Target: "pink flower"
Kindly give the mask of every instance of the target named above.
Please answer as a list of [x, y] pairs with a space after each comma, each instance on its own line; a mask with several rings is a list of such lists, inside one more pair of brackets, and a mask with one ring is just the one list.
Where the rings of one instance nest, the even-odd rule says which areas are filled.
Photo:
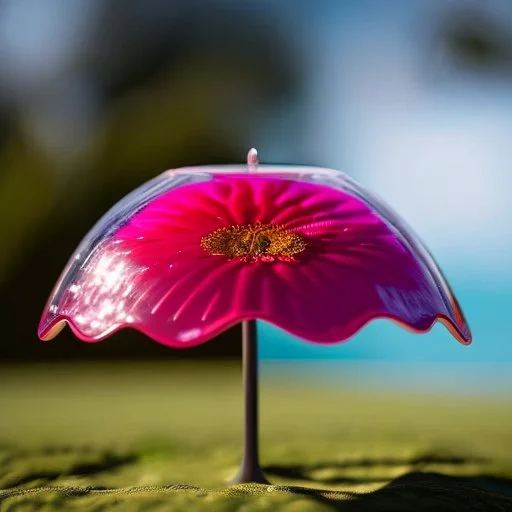
[[254, 318], [268, 321], [304, 339], [320, 343], [331, 343], [346, 340], [373, 318], [387, 317], [416, 332], [427, 332], [439, 318], [461, 343], [470, 344], [471, 335], [458, 304], [438, 268], [423, 246], [395, 215], [365, 193], [341, 173], [324, 170], [287, 171], [278, 169], [262, 173], [218, 172], [206, 168], [203, 172], [168, 172], [129, 196], [106, 215], [82, 243], [59, 281], [41, 320], [39, 334], [42, 339], [52, 339], [67, 321], [77, 336], [86, 341], [99, 341], [122, 327], [134, 327], [161, 343], [176, 347], [186, 347], [202, 343], [240, 321]]

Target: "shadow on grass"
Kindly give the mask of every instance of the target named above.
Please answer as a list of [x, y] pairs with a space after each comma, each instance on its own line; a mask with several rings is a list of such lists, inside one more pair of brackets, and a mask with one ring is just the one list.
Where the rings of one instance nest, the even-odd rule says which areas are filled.
[[[115, 470], [137, 461], [137, 457], [133, 454], [118, 454], [108, 451], [95, 450], [87, 447], [78, 448], [74, 447], [44, 447], [36, 451], [8, 450], [0, 460], [1, 465], [0, 476], [1, 487], [19, 487], [33, 482], [42, 481], [49, 483], [61, 477], [84, 477]], [[62, 459], [60, 465], [47, 464], [34, 468], [34, 457], [45, 462], [59, 457]]]
[[[457, 456], [443, 456], [430, 454], [418, 457], [410, 458], [387, 457], [383, 458], [365, 458], [349, 461], [324, 462], [306, 465], [269, 465], [263, 468], [267, 474], [293, 480], [310, 481], [325, 484], [360, 484], [387, 481], [390, 476], [384, 473], [380, 476], [374, 476], [357, 477], [340, 474], [347, 470], [369, 469], [374, 470], [378, 468], [387, 469], [406, 466], [419, 468], [429, 465], [436, 464], [456, 466], [463, 466], [469, 464], [482, 464], [489, 461], [482, 458], [469, 458]], [[325, 472], [335, 473], [326, 477]], [[318, 476], [318, 472], [324, 472], [324, 476]]]
[[[363, 512], [441, 512], [512, 511], [512, 480], [486, 476], [467, 478], [447, 476], [436, 473], [413, 472], [395, 479], [379, 490], [365, 494], [317, 489], [294, 486], [270, 486], [255, 484], [243, 484], [223, 489], [209, 490], [187, 485], [147, 486], [107, 489], [100, 487], [42, 487], [30, 489], [7, 489], [0, 492], [0, 502], [11, 498], [28, 500], [23, 503], [29, 505], [48, 500], [51, 504], [52, 496], [60, 495], [59, 504], [65, 503], [69, 510], [76, 510], [73, 500], [91, 497], [91, 504], [97, 504], [100, 498], [107, 509], [111, 505], [122, 504], [132, 510], [161, 510], [160, 505], [172, 506], [175, 498], [181, 504], [184, 497], [188, 496], [188, 510], [215, 510], [216, 502], [224, 510], [237, 510], [245, 503], [257, 501], [260, 496], [268, 500], [269, 490], [274, 497], [278, 494], [293, 495], [299, 498], [307, 498], [317, 503], [322, 511]], [[209, 497], [208, 508], [204, 509], [205, 497]], [[226, 507], [220, 503], [232, 503], [233, 507]], [[85, 503], [81, 502], [78, 509], [82, 509]], [[279, 506], [268, 510], [280, 510]]]
[[[486, 463], [485, 459], [429, 455], [412, 459], [387, 458], [383, 459], [366, 459], [344, 462], [320, 463], [309, 465], [267, 466], [265, 470], [268, 475], [280, 476], [289, 480], [309, 481], [318, 484], [359, 484], [383, 482], [390, 479], [385, 475], [356, 477], [343, 475], [343, 471], [364, 468], [375, 470], [403, 466], [412, 466], [413, 470], [390, 481], [381, 488], [370, 493], [342, 492], [291, 486], [278, 486], [281, 490], [308, 496], [323, 505], [327, 509], [352, 512], [365, 511], [387, 512], [416, 511], [463, 512], [468, 511], [512, 511], [512, 479], [483, 474], [476, 476], [452, 476], [434, 472], [426, 472], [418, 469], [430, 464], [454, 465], [462, 467], [467, 464]], [[335, 473], [331, 476], [318, 476], [322, 471]]]
[[485, 475], [474, 477], [456, 477], [433, 473], [412, 472], [395, 479], [381, 489], [370, 493], [342, 492], [291, 486], [274, 486], [276, 491], [287, 492], [308, 497], [323, 505], [325, 510], [348, 512], [429, 512], [436, 511], [441, 512], [512, 511], [512, 479], [500, 478]]
[[412, 472], [395, 479], [381, 489], [365, 495], [360, 495], [352, 501], [345, 501], [334, 499], [326, 499], [325, 495], [319, 499], [322, 503], [330, 505], [332, 509], [353, 512], [361, 511], [392, 512], [408, 511], [425, 512], [436, 510], [440, 512], [507, 511], [512, 511], [512, 479], [482, 475], [474, 477], [460, 477], [444, 475], [437, 473]]
[[[58, 471], [31, 471], [12, 479], [12, 484], [0, 491], [0, 502], [24, 504], [28, 507], [36, 503], [54, 503], [56, 511], [63, 504], [71, 511], [101, 502], [105, 509], [120, 503], [128, 510], [161, 510], [160, 506], [171, 506], [175, 503], [187, 504], [187, 510], [214, 510], [217, 505], [223, 510], [236, 510], [245, 503], [257, 501], [259, 497], [276, 497], [286, 495], [295, 499], [307, 499], [317, 503], [321, 511], [374, 512], [403, 512], [407, 511], [430, 512], [512, 511], [512, 479], [482, 474], [475, 476], [450, 476], [425, 470], [427, 465], [451, 465], [462, 470], [463, 466], [489, 462], [482, 459], [428, 455], [412, 459], [392, 458], [376, 459], [366, 458], [354, 461], [317, 463], [312, 465], [268, 466], [264, 469], [269, 476], [279, 476], [288, 480], [289, 485], [274, 485], [244, 484], [218, 489], [204, 489], [190, 485], [163, 485], [120, 488], [94, 485], [86, 486], [64, 486], [52, 485], [60, 476], [92, 475], [118, 469], [137, 460], [135, 455], [118, 455], [108, 452], [96, 452], [85, 449], [79, 450], [80, 460]], [[367, 493], [333, 490], [328, 485], [339, 483], [356, 484], [372, 482], [388, 482], [377, 490]], [[49, 448], [39, 452], [40, 457], [77, 455], [76, 449]], [[407, 465], [410, 472], [391, 480], [385, 473], [386, 468], [395, 468]], [[11, 453], [2, 461], [21, 462], [29, 453]], [[300, 485], [305, 481], [326, 487], [315, 489]], [[350, 476], [342, 473], [362, 470], [363, 476]], [[221, 503], [232, 503], [231, 509]], [[22, 488], [31, 482], [36, 485]], [[374, 478], [376, 470], [383, 470]], [[278, 502], [272, 510], [279, 510]], [[369, 474], [364, 476], [365, 468]]]

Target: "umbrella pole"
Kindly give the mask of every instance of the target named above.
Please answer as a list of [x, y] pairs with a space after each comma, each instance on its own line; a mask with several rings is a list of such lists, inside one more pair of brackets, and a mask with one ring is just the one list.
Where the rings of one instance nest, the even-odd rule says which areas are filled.
[[245, 416], [244, 435], [244, 451], [242, 463], [238, 473], [231, 483], [269, 483], [266, 479], [259, 465], [258, 434], [258, 374], [257, 341], [256, 320], [242, 321], [243, 365], [244, 395]]

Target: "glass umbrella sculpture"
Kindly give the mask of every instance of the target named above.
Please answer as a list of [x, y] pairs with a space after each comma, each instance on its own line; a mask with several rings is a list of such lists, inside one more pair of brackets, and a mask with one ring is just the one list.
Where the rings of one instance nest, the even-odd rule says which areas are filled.
[[170, 169], [132, 192], [105, 214], [85, 237], [66, 266], [44, 310], [39, 327], [39, 337], [45, 341], [54, 338], [67, 322], [76, 336], [87, 342], [97, 342], [125, 327], [135, 328], [157, 341], [171, 347], [184, 348], [204, 343], [233, 325], [242, 322], [245, 405], [244, 454], [241, 467], [233, 482], [267, 482], [258, 463], [257, 352], [256, 319], [267, 321], [303, 339], [325, 345], [345, 341], [372, 319], [386, 317], [413, 331], [426, 332], [440, 319], [460, 343], [470, 344], [471, 333], [453, 293], [431, 255], [398, 215], [340, 171], [313, 167], [259, 165], [255, 149], [248, 152], [247, 166], [213, 166]]

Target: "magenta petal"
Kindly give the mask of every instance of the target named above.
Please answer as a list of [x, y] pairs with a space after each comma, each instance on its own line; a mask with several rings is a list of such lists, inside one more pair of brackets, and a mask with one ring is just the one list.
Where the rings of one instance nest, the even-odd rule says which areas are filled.
[[[315, 342], [328, 343], [346, 340], [373, 318], [388, 317], [415, 331], [426, 332], [438, 318], [444, 322], [459, 341], [470, 344], [471, 335], [458, 304], [431, 256], [398, 217], [339, 172], [306, 170], [301, 173], [275, 171], [253, 174], [190, 172], [163, 175], [133, 194], [104, 217], [83, 242], [64, 273], [43, 315], [39, 333], [43, 339], [51, 339], [66, 320], [79, 337], [87, 341], [97, 341], [122, 327], [131, 326], [164, 344], [181, 347], [202, 343], [241, 320], [255, 318], [268, 321], [300, 337]], [[201, 238], [220, 228], [257, 222], [281, 225], [306, 239], [307, 249], [296, 257], [297, 261], [249, 262], [210, 255], [200, 246]]]

